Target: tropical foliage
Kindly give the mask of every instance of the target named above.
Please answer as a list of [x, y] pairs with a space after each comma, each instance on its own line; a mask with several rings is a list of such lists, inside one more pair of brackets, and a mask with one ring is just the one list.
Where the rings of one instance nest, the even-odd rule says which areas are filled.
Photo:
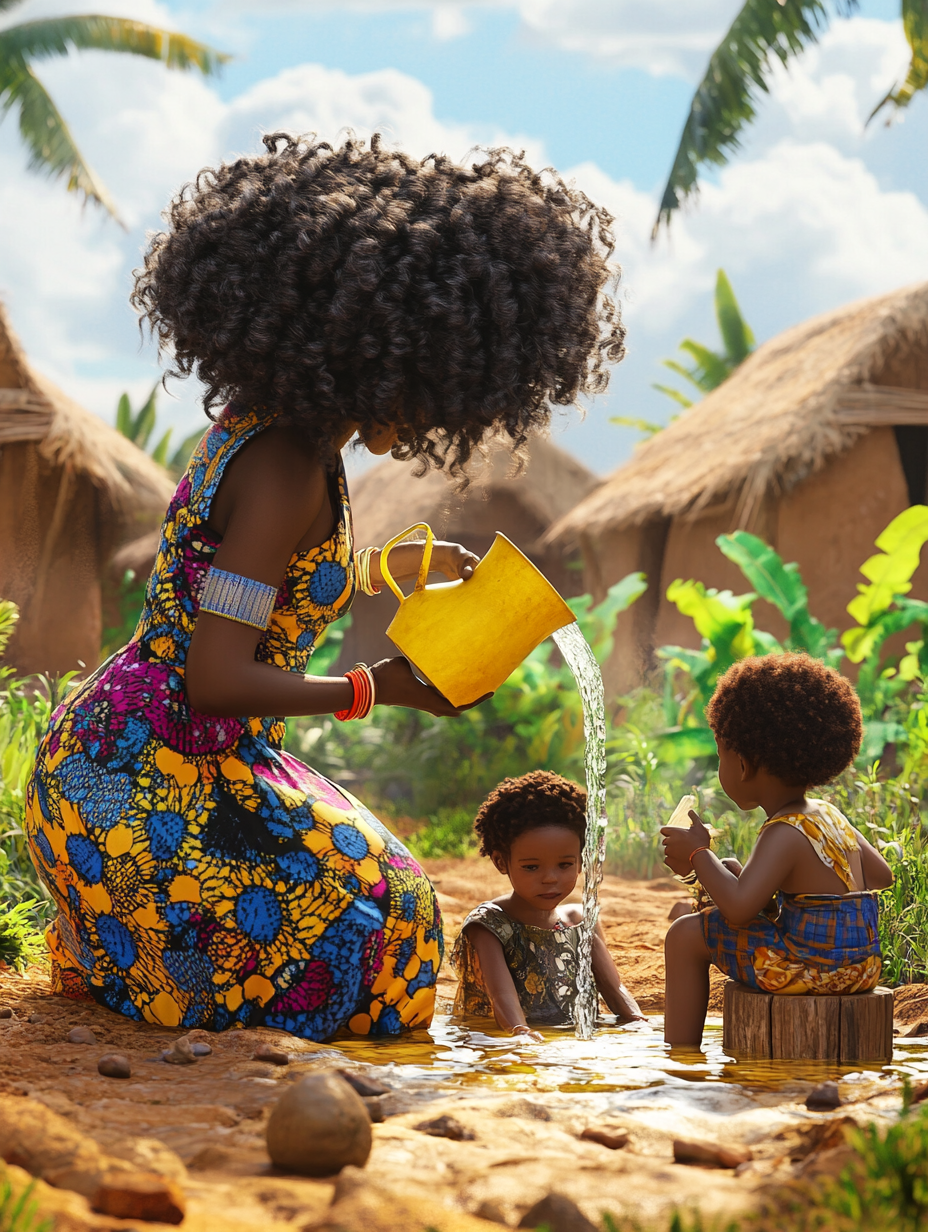
[[[821, 36], [834, 12], [841, 16], [851, 16], [859, 7], [858, 0], [836, 0], [831, 7], [823, 0], [746, 0], [711, 58], [694, 95], [662, 196], [652, 235], [655, 239], [662, 224], [666, 226], [682, 203], [697, 192], [700, 173], [706, 166], [722, 166], [739, 147], [742, 131], [755, 119], [759, 98], [767, 92], [774, 64], [787, 64]], [[885, 108], [895, 113], [907, 107], [916, 93], [928, 85], [928, 4], [923, 0], [901, 0], [902, 25], [912, 54], [907, 76], [874, 105], [870, 119]]]
[[[118, 218], [116, 207], [107, 190], [82, 155], [67, 124], [33, 68], [35, 62], [79, 50], [101, 50], [136, 55], [162, 62], [167, 68], [184, 70], [195, 68], [208, 75], [213, 74], [228, 57], [184, 35], [129, 18], [88, 14], [36, 20], [0, 28], [0, 120], [14, 108], [18, 111], [20, 133], [29, 153], [29, 168], [65, 180], [68, 191], [75, 191]], [[0, 13], [14, 9], [22, 0], [0, 0]]]
[[200, 428], [183, 439], [173, 453], [169, 453], [173, 429], [168, 427], [149, 451], [149, 445], [157, 423], [157, 397], [160, 381], [153, 387], [147, 399], [137, 411], [133, 411], [128, 393], [123, 393], [118, 401], [115, 424], [116, 430], [143, 450], [148, 450], [153, 460], [170, 471], [175, 478], [179, 478], [183, 473], [195, 448], [202, 436], [204, 429]]

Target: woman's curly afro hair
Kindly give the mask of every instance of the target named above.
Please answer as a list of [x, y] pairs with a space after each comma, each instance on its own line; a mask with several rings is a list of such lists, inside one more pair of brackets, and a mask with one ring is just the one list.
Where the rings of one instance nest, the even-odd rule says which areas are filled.
[[474, 828], [480, 842], [480, 854], [486, 856], [501, 855], [507, 858], [514, 839], [524, 832], [546, 826], [561, 826], [577, 834], [582, 845], [585, 837], [587, 793], [581, 786], [552, 772], [538, 770], [517, 778], [506, 778], [491, 792], [481, 806], [475, 819]]
[[845, 770], [858, 754], [862, 736], [861, 712], [856, 694], [848, 679], [809, 655], [788, 653], [744, 658], [722, 674], [706, 712], [715, 737], [755, 767], [762, 767], [787, 784], [806, 788], [825, 784]]
[[369, 144], [349, 136], [341, 146], [276, 132], [263, 138], [267, 153], [204, 170], [173, 199], [164, 216], [169, 229], [153, 236], [135, 280], [132, 302], [173, 362], [172, 375], [196, 374], [205, 385], [207, 412], [227, 401], [271, 410], [324, 446], [348, 428], [399, 427], [396, 457], [415, 457], [457, 473], [489, 432], [504, 429], [520, 450], [531, 430], [548, 422], [553, 404], [567, 405], [608, 385], [607, 366], [624, 355], [624, 331], [618, 307], [606, 292], [619, 275], [609, 262], [613, 249], [612, 216], [549, 170], [537, 174], [511, 149], [490, 149], [467, 168], [436, 154], [420, 160], [384, 146], [376, 134]]

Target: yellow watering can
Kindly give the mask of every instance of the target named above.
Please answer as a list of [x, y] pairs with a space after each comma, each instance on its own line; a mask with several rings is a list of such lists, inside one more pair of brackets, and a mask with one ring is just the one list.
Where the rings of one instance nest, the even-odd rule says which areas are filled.
[[[386, 633], [401, 652], [454, 706], [464, 706], [497, 689], [513, 671], [547, 636], [576, 620], [573, 612], [538, 569], [501, 533], [496, 534], [494, 542], [469, 579], [426, 586], [434, 536], [428, 524], [419, 523], [396, 536], [381, 550], [380, 571], [401, 605]], [[405, 598], [389, 571], [388, 556], [392, 549], [416, 529], [426, 534], [421, 566], [413, 593]]]

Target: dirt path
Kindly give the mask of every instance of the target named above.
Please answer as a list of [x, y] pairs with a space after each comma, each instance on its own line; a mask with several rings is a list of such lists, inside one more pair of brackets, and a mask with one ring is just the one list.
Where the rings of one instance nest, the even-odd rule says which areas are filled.
[[[90, 1200], [101, 1176], [133, 1195], [140, 1185], [160, 1186], [184, 1214], [184, 1232], [498, 1232], [501, 1221], [515, 1227], [527, 1208], [553, 1188], [563, 1187], [569, 1160], [571, 1191], [591, 1220], [604, 1210], [664, 1226], [672, 1206], [699, 1204], [706, 1213], [734, 1213], [753, 1201], [756, 1188], [802, 1155], [801, 1129], [811, 1118], [799, 1102], [810, 1084], [797, 1082], [785, 1093], [747, 1092], [697, 1082], [586, 1096], [529, 1090], [529, 1096], [407, 1076], [389, 1064], [398, 1053], [383, 1043], [383, 1063], [365, 1067], [347, 1064], [378, 1076], [392, 1089], [383, 1099], [384, 1122], [374, 1126], [374, 1151], [365, 1169], [335, 1180], [310, 1180], [276, 1173], [269, 1163], [263, 1139], [268, 1109], [304, 1073], [346, 1065], [345, 1056], [334, 1049], [266, 1030], [190, 1033], [213, 1052], [189, 1067], [167, 1064], [160, 1058], [180, 1032], [131, 1022], [92, 1004], [49, 995], [43, 970], [0, 972], [0, 1004], [13, 1013], [0, 1019], [0, 1149], [17, 1190], [29, 1182], [29, 1174], [45, 1178], [36, 1190], [42, 1210], [56, 1217], [56, 1232], [157, 1231], [171, 1224], [122, 1218], [93, 1211]], [[602, 895], [605, 935], [629, 986], [647, 1012], [660, 1012], [663, 991], [662, 943], [670, 907], [681, 896], [672, 880], [638, 883], [607, 877]], [[449, 950], [467, 912], [479, 902], [503, 892], [506, 884], [486, 860], [427, 860], [444, 912]], [[736, 1178], [731, 1172], [705, 1171], [672, 1163], [673, 1137], [680, 1134], [752, 1144], [756, 1162]], [[462, 1141], [436, 1138], [417, 1130], [424, 1115], [452, 1114], [473, 1136]], [[585, 1128], [620, 1118], [631, 1136], [624, 1151], [579, 1138]], [[129, 1058], [132, 1076], [127, 1081], [103, 1077], [96, 1070], [102, 1053], [119, 1052]], [[253, 1058], [260, 1043], [271, 1041], [289, 1055], [289, 1065], [273, 1065]], [[925, 989], [906, 997], [907, 1016], [928, 1015]], [[860, 1103], [861, 1117], [870, 1116], [880, 1100], [898, 1105], [898, 1095], [876, 1085], [877, 1103]], [[450, 970], [446, 966], [439, 987], [445, 1009], [455, 994]], [[67, 1037], [75, 1027], [91, 1028], [95, 1043], [73, 1043]], [[870, 1089], [855, 1088], [854, 1100], [874, 1100]]]

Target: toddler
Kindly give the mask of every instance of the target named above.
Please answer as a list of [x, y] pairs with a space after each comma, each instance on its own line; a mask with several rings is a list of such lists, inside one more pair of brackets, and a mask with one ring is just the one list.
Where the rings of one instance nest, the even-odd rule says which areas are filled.
[[831, 781], [851, 764], [860, 747], [862, 726], [858, 699], [848, 680], [805, 653], [743, 658], [721, 677], [706, 712], [719, 752], [719, 780], [724, 791], [743, 811], [761, 807], [767, 815], [747, 864], [719, 860], [711, 850], [711, 833], [691, 810], [691, 828], [663, 827], [666, 864], [678, 875], [693, 871], [716, 905], [673, 922], [665, 941], [665, 1040], [671, 1044], [700, 1046], [708, 1002], [710, 964], [749, 987], [779, 994], [845, 994], [868, 991], [878, 983], [881, 965], [876, 891], [893, 883], [886, 861], [831, 803], [807, 796], [808, 789]]
[[[573, 1022], [582, 906], [565, 902], [578, 882], [586, 823], [586, 792], [578, 785], [548, 771], [537, 771], [503, 782], [487, 797], [474, 821], [482, 852], [511, 881], [512, 891], [480, 905], [467, 916], [450, 961], [461, 979], [453, 1012], [493, 1017], [502, 1029], [540, 1043], [544, 1040], [528, 1023], [551, 1026]], [[598, 990], [609, 1009], [624, 1021], [644, 1019], [634, 999], [626, 989], [607, 948], [599, 924], [593, 938], [592, 968]]]

